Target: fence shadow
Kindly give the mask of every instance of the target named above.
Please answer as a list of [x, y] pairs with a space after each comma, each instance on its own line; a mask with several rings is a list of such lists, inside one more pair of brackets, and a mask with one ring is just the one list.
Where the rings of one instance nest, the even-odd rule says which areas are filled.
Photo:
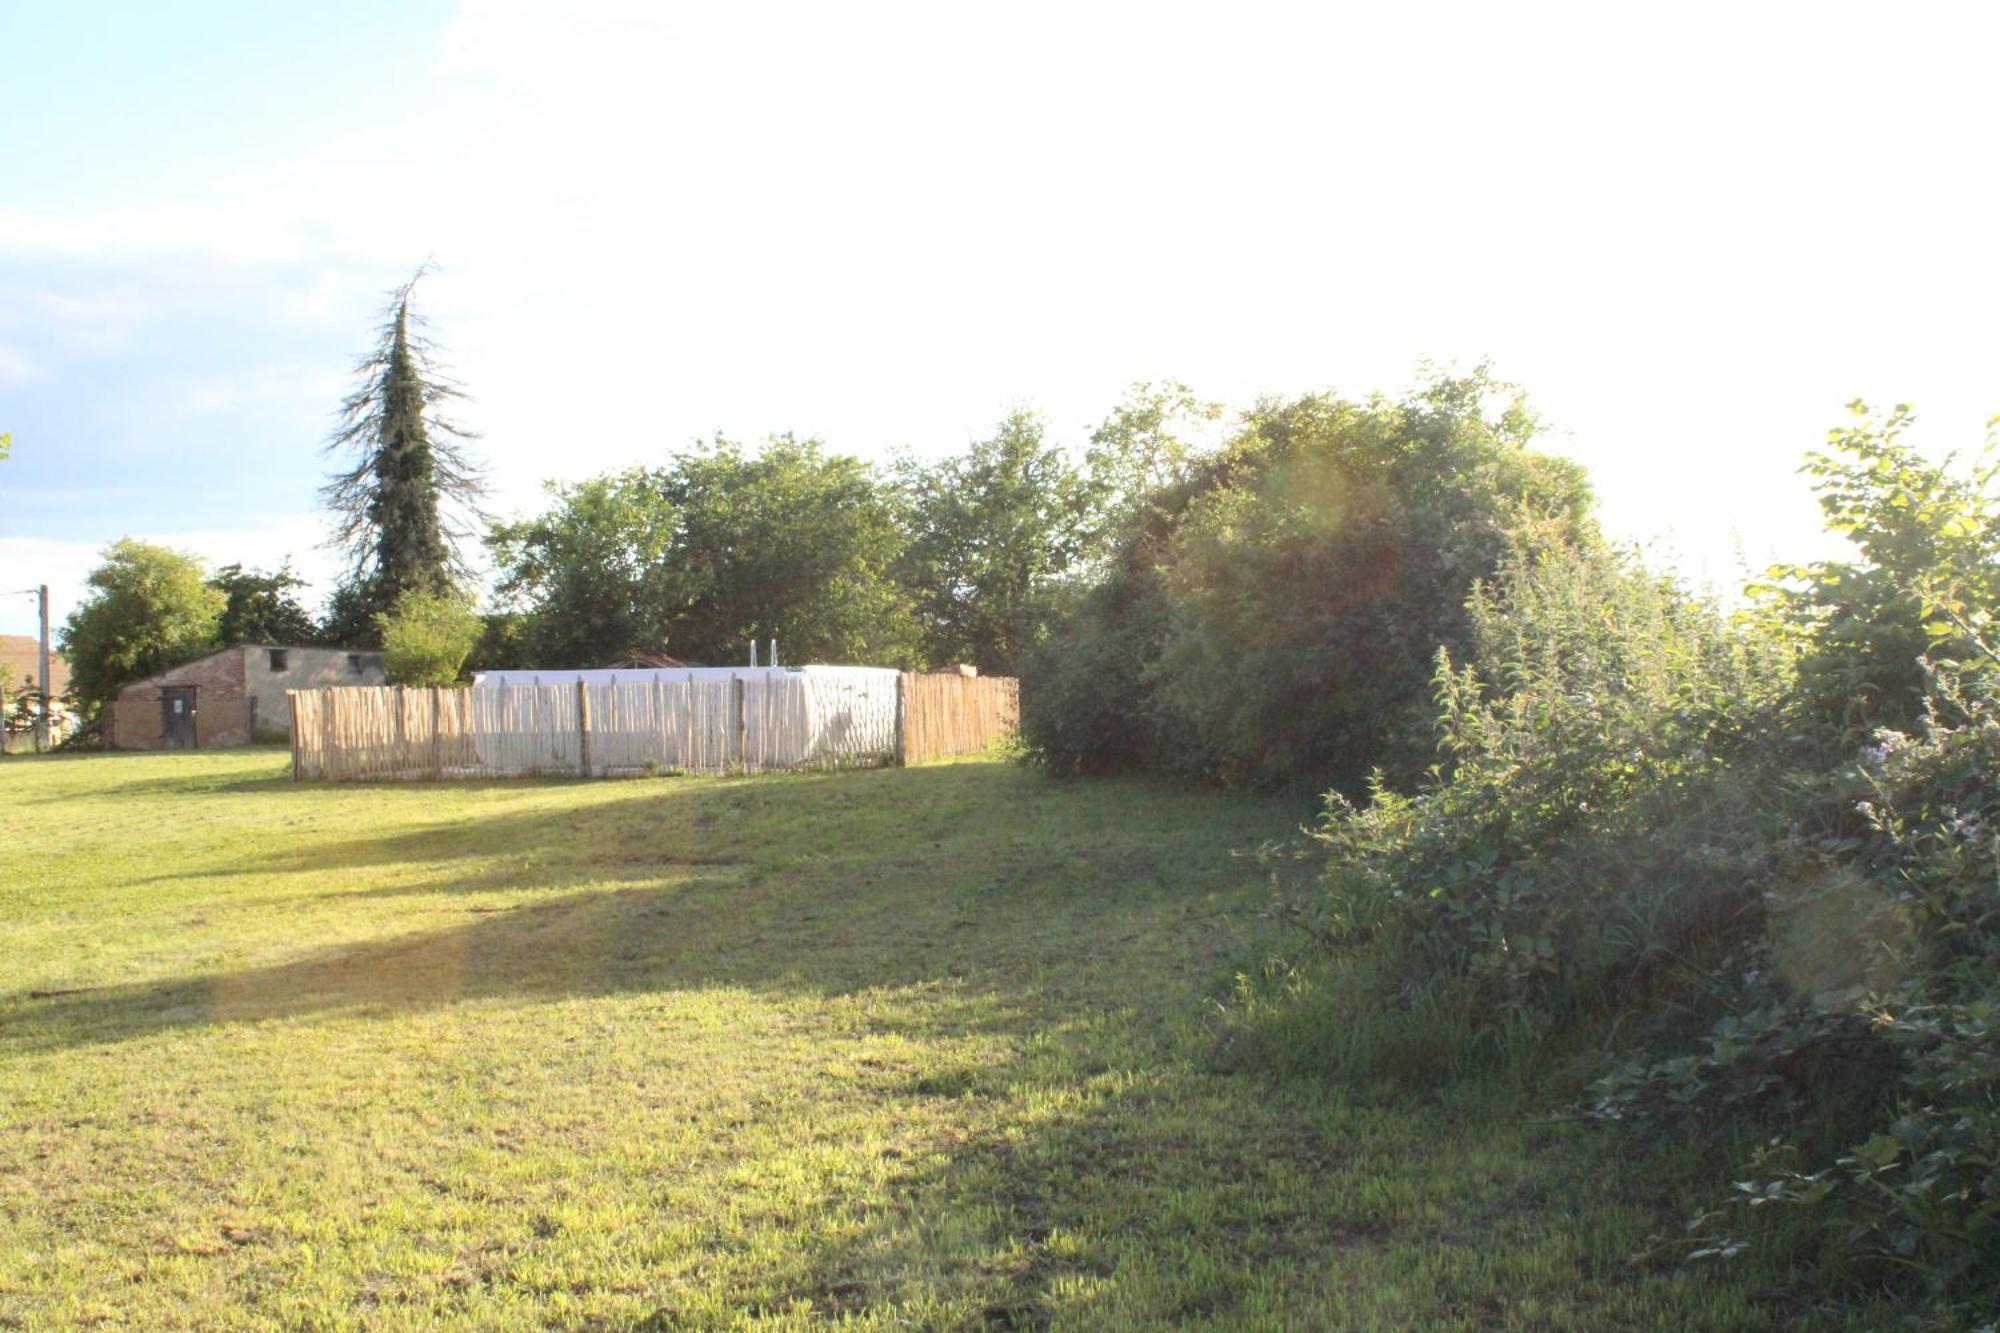
[[[34, 761], [59, 773], [77, 764], [90, 766], [89, 798], [170, 796], [176, 800], [213, 798], [284, 789], [291, 786], [288, 752], [263, 746], [247, 752], [267, 751], [272, 761], [269, 771], [250, 774], [202, 771], [212, 752], [191, 751], [178, 753], [110, 751], [42, 756]], [[80, 793], [65, 786], [43, 791], [31, 787], [17, 791], [11, 799], [27, 805], [64, 804], [76, 801]], [[184, 760], [193, 772], [172, 770]]]

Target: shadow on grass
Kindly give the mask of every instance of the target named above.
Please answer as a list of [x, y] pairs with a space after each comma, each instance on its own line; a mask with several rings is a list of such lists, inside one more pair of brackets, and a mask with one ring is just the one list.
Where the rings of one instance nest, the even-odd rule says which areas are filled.
[[[462, 923], [323, 948], [278, 964], [91, 989], [0, 997], [0, 1045], [33, 1050], [112, 1043], [167, 1030], [370, 1008], [408, 1010], [494, 997], [540, 998], [711, 987], [834, 994], [958, 978], [1008, 996], [1032, 987], [1037, 1001], [1114, 986], [1091, 977], [1092, 956], [1138, 938], [1161, 902], [1232, 870], [1217, 824], [1177, 822], [1170, 807], [1137, 821], [1131, 792], [1109, 802], [996, 764], [742, 780], [671, 780], [612, 784], [563, 809], [506, 810], [379, 837], [274, 849], [186, 875], [315, 876], [327, 882], [320, 899], [512, 894], [512, 900], [466, 906]], [[343, 871], [404, 864], [415, 872], [395, 883], [342, 885]], [[1269, 826], [1270, 810], [1237, 805], [1254, 826]]]
[[[992, 1328], [1473, 1326], [1499, 1323], [1489, 1240], [1471, 1234], [1445, 1258], [1468, 1273], [1456, 1295], [1408, 1264], [1406, 1317], [1365, 1323], [1339, 1302], [1381, 1280], [1388, 1251], [1411, 1241], [1414, 1186], [1369, 1188], [1389, 1168], [1342, 1159], [1385, 1149], [1329, 1128], [1308, 1095], [1217, 1072], [1172, 1043], [1158, 1016], [1198, 1005], [1218, 884], [1257, 873], [1230, 855], [1294, 823], [1300, 811], [1131, 783], [1053, 784], [1001, 765], [958, 766], [747, 781], [676, 780], [607, 784], [553, 810], [527, 802], [483, 804], [476, 819], [423, 790], [394, 800], [440, 801], [427, 827], [255, 850], [189, 875], [307, 877], [282, 901], [356, 906], [397, 896], [426, 897], [417, 931], [310, 950], [280, 962], [69, 993], [0, 995], [0, 1051], [55, 1051], [262, 1021], [422, 1012], [480, 999], [536, 1000], [725, 987], [767, 996], [836, 996], [875, 987], [933, 987], [921, 1005], [887, 1007], [919, 1037], [988, 1032], [1007, 1038], [882, 1084], [880, 1125], [927, 1119], [936, 1127], [892, 1180], [892, 1201], [820, 1232], [777, 1217], [785, 1241], [725, 1294], [731, 1311], [801, 1326], [808, 1319]], [[1526, 1298], [1548, 1301], [1603, 1277], [1564, 1259]], [[641, 1327], [708, 1325], [713, 1303], [689, 1292], [687, 1308], [662, 1303]], [[1420, 1182], [1477, 1204], [1479, 1184], [1463, 1174]], [[390, 883], [342, 883], [342, 871], [402, 865]], [[926, 1099], [963, 1101], [964, 1115], [904, 1116]], [[839, 1207], [852, 1178], [830, 1173], [820, 1202]], [[632, 1273], [579, 1272], [574, 1294]], [[1388, 1139], [1400, 1165], [1427, 1140]]]
[[[996, 765], [924, 768], [760, 775], [755, 778], [664, 777], [582, 781], [569, 778], [489, 779], [433, 783], [309, 784], [304, 790], [338, 802], [359, 798], [407, 810], [470, 794], [527, 797], [550, 788], [569, 789], [580, 801], [564, 809], [501, 809], [408, 830], [265, 849], [130, 881], [139, 884], [268, 875], [326, 874], [390, 865], [432, 866], [461, 860], [514, 858], [514, 866], [498, 873], [432, 874], [420, 883], [329, 897], [449, 892], [498, 887], [511, 875], [521, 887], [546, 887], [564, 880], [633, 877], [596, 873], [606, 868], [638, 872], [656, 866], [719, 864], [881, 851], [883, 833], [916, 850], [979, 821], [996, 796], [1025, 775]], [[257, 780], [230, 784], [242, 790], [291, 789], [291, 783]]]
[[[531, 886], [519, 858], [534, 853], [545, 865], [573, 860], [578, 839], [607, 837], [606, 812], [625, 802], [648, 802], [663, 794], [660, 785], [635, 782], [605, 784], [604, 799], [570, 812], [493, 810], [476, 818], [420, 825], [405, 832], [368, 834], [335, 840], [315, 838], [300, 846], [276, 845], [158, 874], [133, 877], [132, 884], [151, 884], [210, 879], [225, 880], [265, 876], [317, 875], [335, 881], [346, 873], [394, 865], [431, 868], [422, 885], [385, 887], [384, 893], [452, 892], [481, 887]], [[371, 804], [389, 802], [392, 808], [422, 810], [438, 801], [437, 788], [429, 784], [362, 785], [318, 786], [313, 791], [337, 800], [365, 794]], [[452, 795], [485, 790], [523, 796], [551, 785], [583, 786], [575, 780], [451, 783]], [[437, 873], [452, 862], [515, 857], [514, 865], [497, 875]]]
[[[1307, 1184], [1343, 1170], [1353, 1145], [1338, 1141], [1315, 1099], [1214, 1069], [1149, 1029], [1135, 1013], [1103, 1013], [1045, 1030], [1006, 1061], [933, 1071], [897, 1090], [899, 1098], [986, 1102], [992, 1109], [965, 1112], [970, 1131], [896, 1177], [893, 1207], [869, 1210], [862, 1225], [825, 1235], [729, 1294], [733, 1309], [753, 1316], [963, 1328], [1238, 1326], [1249, 1304], [1287, 1286], [1309, 1293], [1340, 1267], [1361, 1273], [1387, 1248], [1399, 1224], [1383, 1204]], [[699, 1322], [696, 1309], [667, 1303], [640, 1326], [667, 1330]], [[1259, 1326], [1314, 1326], [1309, 1316], [1281, 1325], [1266, 1314]]]
[[[293, 787], [285, 750], [270, 750], [271, 769], [252, 775], [201, 771], [216, 756], [214, 751], [158, 752], [116, 751], [38, 756], [33, 760], [46, 777], [68, 776], [87, 766], [90, 774], [89, 797], [143, 798], [157, 796], [191, 799], [287, 789]], [[78, 800], [79, 792], [65, 785], [52, 788], [25, 787], [9, 798], [23, 805], [64, 804]], [[246, 748], [238, 753], [257, 754], [269, 747]], [[184, 760], [191, 771], [176, 771], [177, 762]]]

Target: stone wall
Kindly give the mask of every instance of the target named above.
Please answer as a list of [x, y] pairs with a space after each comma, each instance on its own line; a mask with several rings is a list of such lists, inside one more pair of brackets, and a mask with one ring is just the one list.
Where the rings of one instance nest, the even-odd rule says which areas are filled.
[[[288, 647], [280, 645], [244, 645], [240, 649], [245, 694], [254, 701], [255, 731], [259, 739], [288, 740], [291, 734], [291, 711], [286, 691], [342, 686], [381, 686], [387, 683], [380, 652], [316, 647]], [[273, 653], [284, 653], [284, 668], [275, 667]]]
[[107, 743], [117, 749], [159, 749], [164, 745], [160, 697], [163, 686], [194, 686], [196, 747], [200, 748], [238, 746], [257, 740], [288, 740], [292, 724], [287, 690], [354, 685], [385, 685], [381, 653], [330, 648], [240, 644], [126, 686], [107, 708]]

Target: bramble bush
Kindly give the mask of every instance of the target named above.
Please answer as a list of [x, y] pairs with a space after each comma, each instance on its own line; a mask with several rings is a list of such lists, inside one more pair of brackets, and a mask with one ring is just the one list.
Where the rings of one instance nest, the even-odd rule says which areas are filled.
[[1468, 647], [1439, 654], [1432, 692], [1440, 761], [1412, 795], [1379, 781], [1364, 804], [1334, 795], [1307, 842], [1286, 850], [1321, 863], [1318, 890], [1284, 906], [1312, 945], [1238, 986], [1236, 1040], [1255, 1057], [1282, 1068], [1414, 1081], [1534, 1069], [1573, 1091], [1581, 1113], [1659, 1143], [1693, 1140], [1736, 1159], [1731, 1188], [1688, 1226], [1685, 1255], [1703, 1261], [1782, 1249], [1827, 1286], [1927, 1293], [1927, 1318], [1950, 1319], [2000, 1302], [2000, 670], [1990, 631], [2000, 607], [2000, 530], [1990, 449], [1968, 475], [1924, 459], [1901, 440], [1908, 411], [1873, 418], [1859, 414], [1809, 465], [1831, 524], [1854, 540], [1853, 558], [1778, 571], [1751, 610], [1731, 617], [1604, 546], [1519, 531], [1497, 575], [1472, 593]]

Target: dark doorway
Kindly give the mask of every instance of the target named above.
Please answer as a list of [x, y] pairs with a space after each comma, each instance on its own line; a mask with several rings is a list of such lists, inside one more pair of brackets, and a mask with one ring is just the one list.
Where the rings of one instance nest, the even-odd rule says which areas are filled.
[[195, 714], [195, 687], [186, 686], [174, 687], [161, 687], [160, 697], [162, 710], [162, 734], [164, 748], [194, 748], [196, 743]]

